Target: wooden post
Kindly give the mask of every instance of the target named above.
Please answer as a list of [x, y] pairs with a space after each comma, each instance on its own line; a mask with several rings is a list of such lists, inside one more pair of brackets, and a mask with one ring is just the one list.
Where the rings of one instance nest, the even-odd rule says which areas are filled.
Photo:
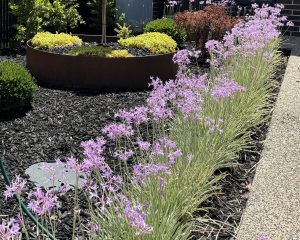
[[107, 7], [107, 0], [102, 0], [102, 37], [101, 42], [102, 44], [106, 43], [106, 26], [107, 28], [106, 24], [107, 25], [106, 19], [107, 21], [106, 17]]

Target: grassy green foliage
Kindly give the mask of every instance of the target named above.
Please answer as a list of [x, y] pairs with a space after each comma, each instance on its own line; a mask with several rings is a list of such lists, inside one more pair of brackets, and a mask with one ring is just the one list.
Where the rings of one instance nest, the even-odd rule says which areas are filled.
[[131, 54], [126, 50], [114, 50], [108, 47], [100, 46], [80, 46], [82, 47], [77, 47], [71, 50], [68, 54], [74, 56], [95, 56], [113, 58], [123, 58], [131, 57], [135, 56]]
[[64, 33], [57, 34], [53, 34], [48, 32], [39, 32], [41, 33], [37, 33], [32, 39], [31, 42], [32, 46], [41, 49], [47, 49], [63, 47], [68, 47], [76, 45], [81, 45], [82, 41], [79, 37]]
[[0, 113], [12, 110], [22, 109], [24, 107], [30, 105], [34, 97], [35, 93], [37, 87], [31, 75], [22, 65], [7, 61], [2, 61], [0, 64]]
[[187, 35], [184, 29], [177, 27], [174, 20], [170, 18], [161, 18], [163, 19], [158, 19], [151, 21], [146, 24], [144, 28], [144, 32], [157, 32], [164, 33], [173, 38], [177, 43], [178, 44], [182, 44], [186, 39]]
[[[147, 202], [147, 223], [153, 227], [154, 231], [141, 237], [137, 235], [124, 221], [119, 221], [118, 216], [114, 212], [114, 207], [108, 209], [105, 217], [95, 211], [93, 218], [102, 226], [103, 238], [99, 237], [98, 239], [163, 240], [189, 240], [191, 230], [195, 230], [196, 223], [206, 220], [200, 217], [196, 219], [191, 215], [198, 210], [203, 210], [200, 205], [211, 196], [218, 192], [218, 182], [225, 175], [213, 175], [217, 170], [224, 167], [233, 166], [240, 150], [251, 146], [250, 138], [251, 128], [262, 122], [267, 111], [265, 107], [268, 105], [268, 97], [274, 85], [273, 79], [276, 68], [280, 61], [280, 54], [276, 53], [280, 43], [276, 40], [269, 44], [269, 49], [260, 50], [253, 56], [247, 56], [239, 55], [229, 59], [224, 65], [227, 71], [231, 73], [231, 77], [248, 90], [244, 92], [236, 93], [234, 98], [223, 99], [219, 103], [207, 96], [203, 108], [203, 114], [214, 119], [223, 119], [222, 132], [212, 132], [204, 125], [203, 121], [190, 120], [181, 115], [176, 115], [170, 125], [169, 130], [171, 139], [175, 141], [183, 153], [183, 157], [172, 166], [172, 175], [167, 178], [168, 183], [163, 190], [163, 196], [159, 189], [159, 183], [155, 177], [150, 177], [142, 188], [133, 184], [124, 190], [125, 195], [130, 196], [132, 202]], [[272, 59], [263, 58], [264, 52], [274, 52]], [[168, 159], [153, 159], [154, 163], [166, 162]], [[193, 158], [190, 162], [186, 160], [188, 154], [192, 153]], [[215, 78], [215, 70], [211, 68], [211, 78]]]
[[148, 50], [152, 53], [154, 54], [158, 54], [171, 53], [176, 51], [177, 45], [175, 41], [169, 36], [165, 34], [156, 32], [152, 32], [150, 33], [146, 33], [139, 35], [135, 37], [131, 37], [126, 39], [120, 39], [119, 42], [122, 46], [130, 47], [143, 48]]
[[10, 0], [9, 4], [13, 15], [16, 16], [17, 22], [16, 29], [17, 27], [17, 34], [16, 38], [19, 42], [23, 42], [28, 39], [32, 38], [37, 32], [44, 31], [56, 31], [60, 32], [69, 30], [75, 28], [78, 24], [85, 23], [82, 19], [77, 10], [78, 6], [77, 0], [70, 0], [66, 1], [62, 0]]

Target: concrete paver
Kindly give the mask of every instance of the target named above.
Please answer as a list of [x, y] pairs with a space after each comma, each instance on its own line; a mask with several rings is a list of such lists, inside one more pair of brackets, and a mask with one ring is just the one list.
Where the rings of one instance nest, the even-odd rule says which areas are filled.
[[291, 38], [285, 43], [285, 47], [292, 48], [292, 53], [289, 59], [283, 82], [275, 108], [266, 141], [265, 142], [261, 160], [257, 169], [251, 191], [251, 195], [237, 232], [237, 240], [257, 240], [260, 236], [265, 235], [271, 240], [300, 240], [300, 38]]

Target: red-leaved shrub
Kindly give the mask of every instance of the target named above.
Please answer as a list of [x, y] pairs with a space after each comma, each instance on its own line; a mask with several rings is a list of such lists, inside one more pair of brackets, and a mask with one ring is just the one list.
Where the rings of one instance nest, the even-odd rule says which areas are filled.
[[231, 29], [239, 20], [228, 15], [224, 6], [216, 5], [210, 5], [199, 11], [192, 11], [178, 12], [175, 16], [175, 21], [177, 25], [183, 28], [187, 31], [189, 39], [196, 42], [196, 48], [201, 50], [204, 54], [205, 50], [205, 43], [210, 39], [221, 40], [225, 33]]

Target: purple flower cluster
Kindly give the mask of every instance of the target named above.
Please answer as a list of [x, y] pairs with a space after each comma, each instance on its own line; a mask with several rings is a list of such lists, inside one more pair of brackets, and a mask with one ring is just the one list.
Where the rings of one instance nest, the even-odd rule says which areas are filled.
[[45, 191], [40, 188], [37, 187], [27, 195], [30, 200], [27, 207], [39, 216], [44, 216], [44, 215], [48, 216], [52, 215], [54, 210], [60, 208], [61, 204], [58, 199], [58, 198], [53, 191], [54, 190], [49, 190]]
[[208, 79], [206, 74], [202, 75], [195, 75], [187, 76], [182, 74], [175, 80], [170, 80], [164, 84], [161, 80], [155, 78], [152, 82], [153, 89], [147, 101], [147, 105], [150, 112], [154, 121], [158, 122], [162, 120], [172, 118], [175, 112], [181, 113], [184, 117], [189, 118], [199, 118], [201, 111], [201, 105], [203, 101], [202, 93], [207, 91], [206, 82], [207, 84]]
[[206, 43], [206, 47], [209, 51], [213, 57], [211, 63], [218, 67], [219, 67], [222, 61], [227, 58], [236, 54], [240, 54], [244, 56], [252, 56], [256, 54], [258, 50], [265, 48], [269, 42], [279, 37], [280, 33], [278, 28], [285, 25], [290, 26], [294, 24], [291, 22], [287, 22], [286, 16], [281, 16], [280, 14], [283, 6], [278, 4], [273, 7], [264, 4], [261, 8], [257, 8], [257, 5], [251, 5], [254, 9], [254, 16], [247, 16], [245, 20], [235, 25], [231, 32], [227, 33], [222, 41], [211, 40]]
[[16, 239], [21, 237], [21, 229], [20, 224], [18, 219], [13, 219], [13, 218], [8, 221], [2, 220], [2, 222], [0, 225], [0, 239], [3, 240], [11, 240]]
[[130, 111], [122, 110], [115, 114], [115, 117], [119, 118], [125, 122], [125, 123], [130, 124], [132, 123], [136, 125], [141, 125], [139, 124], [145, 123], [149, 120], [148, 117], [148, 108], [144, 106], [139, 106], [141, 107], [136, 107], [129, 110]]
[[142, 235], [153, 232], [153, 228], [148, 225], [145, 221], [147, 217], [147, 215], [145, 211], [146, 207], [137, 203], [133, 203], [124, 195], [120, 194], [119, 196], [121, 204], [122, 204], [123, 208], [123, 212], [124, 216], [128, 219], [129, 223], [132, 227], [137, 229], [136, 234], [137, 235]]
[[241, 86], [236, 82], [226, 77], [218, 77], [214, 80], [216, 80], [216, 84], [212, 87], [211, 91], [211, 95], [213, 98], [214, 99], [218, 101], [224, 98], [226, 98], [230, 97], [236, 92], [245, 91], [246, 89], [242, 86]]
[[145, 182], [147, 178], [151, 175], [158, 179], [162, 189], [167, 183], [164, 176], [171, 175], [171, 171], [170, 167], [175, 163], [175, 160], [182, 156], [182, 152], [177, 148], [176, 143], [165, 137], [156, 141], [152, 144], [150, 156], [153, 159], [158, 156], [165, 156], [167, 159], [166, 163], [156, 163], [152, 162], [147, 164], [138, 164], [133, 166], [133, 183], [137, 184], [143, 187], [145, 186]]
[[4, 196], [6, 200], [9, 198], [13, 197], [15, 195], [20, 196], [25, 187], [27, 182], [24, 180], [18, 175], [17, 175], [15, 179], [12, 183], [11, 186], [7, 186], [6, 189], [5, 193], [4, 191]]
[[133, 135], [133, 130], [131, 126], [127, 124], [119, 123], [121, 124], [116, 123], [112, 123], [103, 128], [103, 133], [107, 134], [108, 138], [112, 140], [115, 140], [124, 137], [129, 137]]

